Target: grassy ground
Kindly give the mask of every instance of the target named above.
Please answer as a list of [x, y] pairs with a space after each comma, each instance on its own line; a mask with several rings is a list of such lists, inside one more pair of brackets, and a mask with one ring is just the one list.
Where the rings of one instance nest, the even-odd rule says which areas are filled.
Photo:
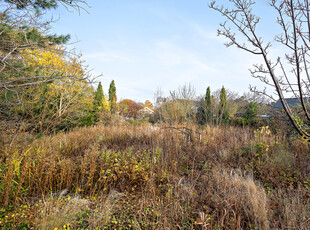
[[267, 127], [256, 131], [248, 128], [230, 127], [207, 127], [199, 131], [203, 133], [201, 143], [197, 137], [191, 143], [184, 139], [181, 134], [173, 130], [145, 125], [128, 125], [85, 128], [80, 128], [70, 132], [36, 139], [26, 133], [15, 136], [13, 143], [3, 138], [0, 159], [0, 201], [3, 205], [0, 209], [0, 229], [309, 229], [310, 221], [310, 151], [308, 145], [298, 141], [288, 143], [285, 138], [272, 135]]

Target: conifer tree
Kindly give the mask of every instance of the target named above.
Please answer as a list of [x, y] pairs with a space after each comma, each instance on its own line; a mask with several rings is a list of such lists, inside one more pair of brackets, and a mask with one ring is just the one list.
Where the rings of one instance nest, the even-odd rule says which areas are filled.
[[93, 104], [94, 106], [93, 115], [95, 123], [96, 122], [104, 122], [107, 117], [106, 116], [108, 111], [110, 110], [109, 103], [106, 98], [103, 91], [101, 82], [99, 82], [96, 92], [95, 92]]
[[208, 87], [206, 91], [206, 93], [203, 99], [202, 100], [197, 112], [197, 116], [199, 124], [203, 125], [211, 121], [211, 94], [210, 87]]
[[211, 110], [211, 94], [210, 87], [208, 87], [206, 92], [205, 101], [205, 111], [206, 121], [209, 122], [210, 122], [212, 117]]
[[95, 111], [99, 111], [102, 106], [104, 97], [102, 86], [101, 82], [99, 82], [97, 89], [95, 93], [94, 104], [94, 109]]
[[115, 113], [116, 107], [117, 96], [116, 95], [116, 89], [114, 80], [112, 80], [111, 84], [110, 82], [109, 92], [109, 96], [110, 110], [112, 114]]
[[227, 104], [226, 91], [224, 87], [222, 87], [220, 95], [220, 100], [219, 113], [220, 121], [223, 123], [227, 123], [229, 119], [229, 114], [227, 108]]
[[206, 93], [205, 99], [206, 105], [211, 106], [211, 94], [210, 87], [208, 87]]
[[110, 110], [109, 106], [109, 102], [107, 101], [106, 96], [105, 96], [103, 91], [101, 82], [99, 82], [95, 95], [94, 102], [94, 107], [95, 111], [99, 111], [101, 110], [108, 111]]
[[32, 7], [37, 10], [56, 9], [60, 2], [60, 4], [66, 5], [66, 7], [78, 8], [81, 3], [85, 4], [87, 3], [83, 0], [6, 0], [4, 1], [10, 4], [15, 5], [17, 9], [22, 10], [28, 7]]

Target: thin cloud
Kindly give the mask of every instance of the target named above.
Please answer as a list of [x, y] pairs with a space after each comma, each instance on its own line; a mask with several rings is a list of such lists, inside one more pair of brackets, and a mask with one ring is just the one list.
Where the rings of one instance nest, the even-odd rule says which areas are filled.
[[88, 59], [94, 59], [98, 61], [104, 62], [119, 61], [123, 61], [127, 62], [134, 63], [134, 60], [131, 58], [123, 54], [119, 54], [114, 52], [109, 51], [107, 52], [103, 52], [89, 53], [85, 55], [85, 58]]

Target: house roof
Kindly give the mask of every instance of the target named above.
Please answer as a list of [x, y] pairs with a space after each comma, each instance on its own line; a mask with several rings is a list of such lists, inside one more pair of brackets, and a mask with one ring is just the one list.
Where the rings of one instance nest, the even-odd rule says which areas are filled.
[[[300, 105], [301, 105], [300, 99], [298, 98], [285, 98], [285, 100], [290, 107], [296, 107]], [[273, 110], [283, 109], [283, 105], [281, 101], [282, 100], [278, 100], [272, 107], [272, 111]], [[304, 98], [304, 99], [306, 103], [310, 103], [310, 98]]]
[[154, 113], [154, 110], [151, 109], [147, 107], [145, 107], [139, 110], [139, 112], [140, 112], [144, 111], [142, 112]]

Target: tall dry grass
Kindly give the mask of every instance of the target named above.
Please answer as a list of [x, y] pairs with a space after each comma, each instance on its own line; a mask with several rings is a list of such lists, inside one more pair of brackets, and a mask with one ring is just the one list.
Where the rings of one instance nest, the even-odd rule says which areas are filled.
[[216, 171], [212, 174], [214, 185], [214, 198], [216, 203], [220, 204], [220, 208], [224, 210], [224, 214], [220, 218], [221, 224], [229, 222], [232, 217], [237, 222], [233, 223], [231, 220], [231, 228], [236, 229], [242, 229], [254, 227], [254, 226], [259, 229], [268, 229], [269, 225], [268, 216], [269, 207], [267, 195], [263, 187], [255, 182], [251, 175], [244, 176], [239, 172], [233, 171], [229, 172], [225, 171]]
[[[66, 189], [71, 194], [76, 194], [94, 205], [87, 206], [87, 220], [94, 220], [83, 223], [89, 227], [98, 227], [110, 229], [121, 227], [144, 229], [199, 229], [203, 228], [212, 229], [220, 228], [241, 229], [266, 229], [276, 226], [300, 227], [306, 220], [309, 210], [306, 205], [310, 200], [306, 195], [300, 196], [299, 200], [290, 204], [287, 200], [293, 197], [288, 195], [286, 200], [277, 192], [289, 189], [307, 194], [307, 178], [310, 178], [309, 167], [310, 159], [306, 157], [309, 152], [309, 147], [298, 142], [287, 145], [285, 139], [271, 135], [262, 140], [255, 137], [254, 130], [240, 127], [214, 127], [208, 126], [201, 130], [202, 140], [195, 138], [190, 143], [174, 130], [150, 125], [129, 125], [125, 126], [102, 126], [87, 128], [78, 128], [70, 132], [44, 137], [26, 144], [19, 142], [4, 146], [1, 151], [0, 192], [1, 202], [4, 206], [21, 204], [27, 202], [34, 205], [38, 199], [51, 193], [58, 193]], [[56, 215], [61, 215], [68, 210], [72, 213], [71, 222], [77, 222], [80, 210], [76, 213], [70, 210], [72, 203]], [[126, 196], [107, 199], [111, 191], [117, 191]], [[290, 208], [276, 208], [282, 203], [301, 211], [289, 213]], [[117, 210], [112, 212], [108, 207], [113, 207]], [[108, 209], [99, 209], [100, 204]], [[198, 131], [198, 127], [188, 127]], [[289, 223], [289, 215], [294, 216]], [[54, 223], [46, 219], [44, 223]], [[276, 224], [278, 220], [284, 225]]]
[[75, 218], [77, 214], [79, 214], [82, 210], [87, 208], [89, 206], [89, 202], [85, 199], [82, 199], [78, 197], [73, 197], [73, 198], [66, 196], [67, 191], [65, 190], [58, 195], [52, 195], [44, 202], [42, 208], [41, 206], [41, 211], [38, 215], [37, 220], [38, 224], [38, 228], [44, 230], [55, 229], [60, 229], [67, 225], [69, 226]]

